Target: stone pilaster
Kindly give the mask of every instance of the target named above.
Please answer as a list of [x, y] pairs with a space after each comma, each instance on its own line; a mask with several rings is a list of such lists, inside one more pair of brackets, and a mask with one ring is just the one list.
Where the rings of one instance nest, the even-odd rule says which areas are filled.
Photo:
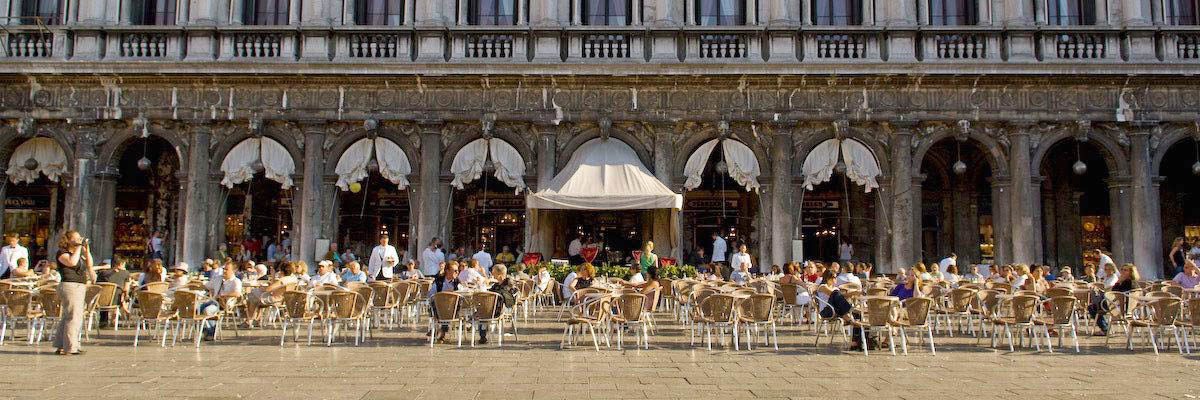
[[73, 125], [73, 137], [75, 141], [74, 159], [69, 161], [73, 166], [72, 170], [71, 181], [67, 187], [66, 199], [64, 207], [64, 213], [66, 221], [66, 228], [77, 230], [86, 238], [94, 237], [93, 226], [93, 218], [95, 214], [94, 187], [98, 148], [106, 136], [100, 127], [89, 124], [87, 125]]
[[1013, 239], [1012, 256], [1012, 263], [1033, 263], [1036, 259], [1036, 254], [1039, 243], [1036, 239], [1035, 233], [1036, 229], [1034, 214], [1040, 213], [1040, 208], [1035, 208], [1037, 194], [1034, 190], [1031, 180], [1032, 176], [1031, 170], [1029, 129], [1034, 125], [1027, 123], [1022, 123], [1011, 127], [1008, 133], [1010, 145], [1010, 170], [1012, 184], [1009, 200], [1010, 204], [1011, 230]]
[[417, 242], [414, 247], [418, 249], [425, 247], [434, 239], [442, 236], [443, 219], [446, 212], [447, 206], [444, 202], [449, 201], [447, 189], [449, 185], [444, 185], [440, 180], [443, 148], [442, 139], [442, 129], [444, 124], [440, 121], [427, 121], [420, 124], [420, 148], [421, 154], [420, 189], [417, 193], [418, 203], [418, 215], [419, 225], [417, 229]]
[[1111, 243], [1110, 248], [1105, 250], [1111, 251], [1113, 260], [1118, 263], [1133, 262], [1133, 232], [1131, 228], [1132, 218], [1130, 212], [1130, 206], [1132, 194], [1130, 176], [1115, 176], [1107, 180], [1110, 209], [1111, 233]]
[[[1035, 10], [1035, 2], [1027, 1], [1002, 1], [1003, 10], [999, 10], [1000, 20], [1003, 25], [1018, 28], [1025, 28], [1032, 27], [1038, 20]], [[1009, 61], [1020, 61], [1029, 62], [1035, 60], [1035, 38], [1033, 31], [1017, 29], [1009, 32]]]
[[[326, 126], [323, 122], [302, 123], [304, 142], [303, 181], [300, 185], [299, 202], [299, 223], [297, 228], [298, 244], [292, 246], [299, 249], [296, 259], [304, 261], [309, 265], [311, 269], [315, 268], [316, 255], [316, 240], [322, 237], [321, 224], [325, 204], [322, 200], [322, 192], [325, 181], [324, 176], [324, 146], [326, 135]], [[297, 213], [295, 204], [293, 204], [293, 216]]]
[[794, 166], [794, 145], [791, 132], [787, 131], [782, 133], [773, 135], [770, 152], [771, 164], [771, 187], [772, 191], [770, 199], [771, 217], [768, 223], [771, 240], [770, 263], [780, 265], [793, 260], [791, 239], [795, 228], [794, 222], [800, 208], [795, 205], [793, 199], [792, 173]]
[[[242, 1], [229, 1], [229, 8], [224, 7], [215, 1], [205, 0], [191, 0], [183, 2], [189, 4], [188, 14], [177, 14], [177, 21], [186, 22], [180, 25], [193, 26], [213, 26], [221, 24], [242, 25]], [[209, 61], [217, 58], [220, 44], [211, 30], [194, 29], [186, 31], [187, 49], [186, 60]]]
[[1031, 232], [1033, 238], [1029, 240], [1033, 243], [1033, 262], [1044, 262], [1046, 259], [1045, 253], [1044, 238], [1043, 211], [1049, 208], [1043, 205], [1043, 199], [1041, 190], [1046, 178], [1035, 174], [1030, 180], [1031, 205], [1029, 209], [1031, 213], [1032, 225], [1034, 228]]
[[557, 137], [553, 130], [557, 127], [548, 125], [538, 127], [538, 132], [536, 149], [537, 153], [537, 188], [540, 189], [547, 187], [556, 174]]
[[994, 176], [991, 181], [992, 189], [992, 214], [993, 248], [995, 264], [1000, 265], [1011, 263], [1012, 258], [1011, 249], [1012, 243], [1010, 205], [1010, 190], [1011, 182], [1007, 176]]
[[1161, 222], [1159, 214], [1155, 212], [1159, 196], [1152, 179], [1150, 146], [1149, 142], [1151, 130], [1162, 129], [1157, 126], [1136, 128], [1129, 133], [1130, 141], [1130, 154], [1132, 197], [1131, 196], [1133, 261], [1138, 267], [1139, 272], [1144, 279], [1161, 279], [1163, 274], [1162, 266], [1164, 256], [1160, 250]]
[[209, 150], [212, 138], [211, 127], [204, 125], [195, 125], [189, 133], [189, 150], [187, 170], [190, 178], [184, 182], [182, 233], [179, 237], [182, 243], [182, 254], [178, 259], [186, 262], [193, 268], [199, 268], [206, 255], [210, 239], [208, 234], [210, 221], [222, 223], [220, 233], [224, 233], [224, 214], [210, 215], [210, 204], [218, 201], [210, 190], [210, 181], [204, 178], [210, 175], [210, 159]]
[[923, 240], [924, 236], [923, 227], [923, 183], [928, 177], [918, 171], [911, 178], [911, 185], [910, 189], [912, 202], [912, 211], [911, 216], [913, 237], [911, 241], [912, 253], [917, 261], [923, 260], [937, 255], [924, 254]]
[[[324, 208], [324, 212], [320, 216], [320, 222], [318, 239], [329, 239], [331, 243], [336, 243], [338, 239], [339, 225], [340, 225], [337, 217], [340, 211], [339, 189], [336, 185], [337, 179], [337, 175], [324, 175], [322, 180], [321, 191], [321, 202]], [[324, 254], [325, 249], [319, 249], [315, 255], [319, 260]], [[397, 246], [398, 250], [403, 246]]]
[[111, 259], [114, 251], [115, 225], [115, 215], [116, 185], [119, 175], [116, 170], [111, 169], [95, 173], [95, 180], [96, 194], [93, 199], [98, 204], [95, 208], [96, 215], [93, 222], [93, 239], [92, 252], [95, 260]]
[[913, 193], [912, 138], [916, 126], [916, 122], [894, 124], [895, 128], [889, 145], [892, 151], [891, 163], [893, 198], [891, 221], [892, 225], [891, 235], [892, 239], [892, 260], [890, 268], [885, 270], [892, 271], [902, 267], [906, 268], [917, 261], [916, 254], [914, 250], [913, 242], [918, 242], [914, 228], [914, 204], [920, 192]]
[[[202, 224], [205, 231], [207, 242], [203, 248], [207, 254], [215, 254], [218, 249], [219, 245], [227, 241], [226, 232], [226, 225], [228, 193], [228, 189], [221, 185], [222, 175], [218, 172], [209, 172], [206, 180], [205, 175], [199, 174], [193, 175], [202, 182], [203, 188], [207, 188], [209, 200], [206, 209], [209, 217], [207, 223]], [[181, 207], [186, 215], [186, 200], [182, 200]], [[182, 222], [187, 218], [181, 218]]]

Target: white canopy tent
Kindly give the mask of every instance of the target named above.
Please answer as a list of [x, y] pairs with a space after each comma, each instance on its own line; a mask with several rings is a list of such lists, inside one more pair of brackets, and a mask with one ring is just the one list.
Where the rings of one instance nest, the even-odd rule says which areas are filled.
[[804, 181], [803, 185], [806, 190], [813, 190], [814, 186], [829, 181], [839, 160], [839, 154], [846, 167], [846, 175], [850, 180], [863, 187], [865, 192], [869, 193], [873, 190], [879, 188], [877, 180], [882, 172], [873, 152], [862, 143], [854, 139], [841, 139], [834, 138], [825, 141], [816, 146], [805, 159], [803, 166]]
[[[39, 175], [45, 175], [49, 180], [57, 182], [59, 178], [67, 169], [67, 157], [63, 149], [55, 140], [45, 137], [34, 137], [24, 142], [15, 149], [10, 158], [9, 166], [6, 172], [11, 182], [30, 184], [37, 180]], [[26, 168], [26, 162], [31, 159], [36, 160], [36, 168], [32, 169]]]
[[283, 189], [289, 189], [294, 185], [291, 176], [295, 171], [295, 163], [290, 154], [284, 146], [274, 139], [264, 137], [262, 138], [248, 138], [237, 144], [226, 156], [221, 165], [221, 170], [224, 175], [221, 183], [225, 186], [231, 188], [238, 184], [250, 181], [255, 173], [254, 162], [261, 161], [266, 178], [279, 182]]
[[671, 254], [678, 249], [677, 227], [679, 211], [682, 207], [682, 195], [673, 192], [647, 169], [630, 146], [619, 140], [597, 138], [584, 143], [574, 152], [566, 165], [545, 188], [526, 196], [526, 202], [531, 228], [529, 249], [548, 251], [554, 236], [553, 228], [557, 218], [552, 212], [559, 210], [588, 210], [595, 211], [618, 210], [651, 210], [653, 222], [650, 238], [659, 244], [660, 254]]
[[514, 146], [501, 139], [491, 138], [481, 138], [473, 141], [464, 146], [455, 156], [452, 163], [450, 172], [454, 175], [451, 185], [458, 189], [462, 189], [464, 185], [479, 179], [489, 158], [492, 162], [495, 169], [495, 177], [502, 182], [515, 189], [518, 194], [526, 187], [523, 177], [525, 173], [525, 164], [523, 158]]
[[342, 191], [349, 191], [351, 184], [362, 181], [369, 175], [368, 166], [373, 159], [378, 163], [378, 170], [384, 178], [403, 189], [409, 186], [408, 176], [412, 171], [411, 165], [407, 156], [398, 144], [387, 138], [378, 137], [360, 139], [347, 148], [339, 160], [335, 168], [335, 172], [338, 177], [336, 184]]
[[761, 188], [757, 179], [761, 174], [759, 162], [751, 149], [745, 144], [735, 140], [727, 139], [714, 139], [700, 146], [689, 158], [685, 165], [684, 174], [686, 181], [683, 187], [687, 190], [693, 190], [701, 184], [701, 178], [710, 156], [718, 144], [722, 145], [723, 157], [728, 175], [749, 191], [757, 191]]

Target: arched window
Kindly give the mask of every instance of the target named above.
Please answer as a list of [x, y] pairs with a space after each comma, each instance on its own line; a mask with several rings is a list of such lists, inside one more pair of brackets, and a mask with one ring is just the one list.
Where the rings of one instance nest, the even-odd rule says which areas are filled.
[[177, 0], [134, 0], [131, 5], [131, 22], [136, 25], [175, 25], [176, 15]]
[[1165, 23], [1173, 25], [1195, 25], [1200, 24], [1200, 0], [1163, 0], [1164, 4]]
[[965, 25], [976, 25], [978, 22], [977, 0], [929, 0], [929, 16], [931, 25], [942, 25], [946, 26]]
[[516, 0], [468, 0], [468, 9], [467, 20], [470, 25], [516, 25]]
[[289, 22], [289, 6], [290, 0], [246, 0], [243, 12], [243, 21], [245, 25], [287, 25]]
[[583, 0], [581, 4], [582, 25], [608, 25], [612, 26], [629, 25], [632, 12], [632, 0]]
[[21, 3], [21, 15], [23, 17], [23, 23], [33, 25], [38, 23], [36, 18], [40, 18], [41, 23], [47, 25], [58, 25], [63, 23], [63, 17], [62, 13], [64, 0], [25, 0]]
[[697, 0], [696, 15], [696, 23], [703, 26], [713, 26], [744, 25], [746, 22], [745, 10], [746, 10], [745, 0]]
[[813, 0], [812, 5], [812, 22], [816, 25], [861, 25], [863, 21], [863, 9], [861, 0]]
[[1047, 12], [1048, 16], [1047, 20], [1050, 25], [1094, 25], [1096, 22], [1096, 6], [1094, 0], [1047, 0]]
[[354, 16], [356, 25], [373, 25], [396, 26], [403, 24], [404, 16], [404, 0], [358, 0], [355, 5]]

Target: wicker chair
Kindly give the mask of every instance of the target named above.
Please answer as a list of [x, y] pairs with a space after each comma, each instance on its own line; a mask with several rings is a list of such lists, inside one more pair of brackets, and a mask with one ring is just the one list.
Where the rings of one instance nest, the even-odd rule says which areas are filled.
[[625, 329], [636, 325], [641, 330], [634, 330], [635, 334], [636, 345], [641, 345], [648, 350], [648, 340], [649, 330], [645, 312], [646, 308], [647, 296], [639, 293], [625, 293], [616, 299], [615, 313], [609, 318], [618, 334], [618, 350], [623, 349], [623, 343], [624, 337], [623, 333]]
[[1107, 347], [1113, 332], [1113, 327], [1121, 326], [1127, 335], [1131, 329], [1129, 325], [1129, 321], [1131, 317], [1130, 313], [1137, 309], [1138, 302], [1137, 295], [1123, 293], [1110, 291], [1104, 294], [1108, 307], [1106, 314], [1108, 318], [1109, 330], [1108, 335], [1106, 335], [1104, 344]]
[[928, 317], [932, 308], [932, 299], [919, 297], [906, 299], [903, 303], [905, 313], [901, 315], [901, 319], [894, 324], [900, 329], [901, 336], [905, 341], [905, 354], [907, 354], [907, 348], [906, 343], [908, 329], [924, 330], [930, 347], [931, 355], [936, 355], [933, 333], [933, 327], [929, 324]]
[[[504, 316], [503, 309], [504, 305], [498, 293], [486, 291], [476, 293], [470, 298], [474, 311], [469, 317], [469, 322], [477, 329], [486, 329], [491, 331], [493, 327], [497, 327], [497, 343], [498, 347], [502, 347], [503, 341], [503, 328]], [[471, 347], [475, 347], [476, 335], [471, 335]]]
[[430, 346], [433, 347], [436, 338], [438, 334], [438, 327], [443, 324], [451, 325], [458, 324], [458, 341], [457, 345], [461, 348], [466, 317], [463, 313], [463, 296], [459, 294], [451, 292], [437, 292], [431, 299], [433, 309], [431, 313], [429, 321], [430, 337]]
[[84, 329], [82, 330], [83, 340], [90, 340], [90, 334], [94, 324], [94, 320], [99, 318], [97, 309], [98, 303], [97, 301], [103, 289], [99, 286], [94, 284], [88, 284], [85, 289], [84, 304]]
[[[897, 298], [882, 298], [874, 297], [866, 299], [866, 312], [863, 320], [856, 320], [851, 323], [860, 329], [860, 338], [864, 355], [869, 355], [866, 337], [869, 332], [878, 331], [887, 331], [889, 345], [892, 355], [896, 355], [893, 329], [898, 327], [899, 311], [900, 304]], [[907, 355], [907, 339], [901, 330], [902, 347]]]
[[1176, 324], [1185, 330], [1184, 339], [1185, 347], [1188, 354], [1191, 354], [1191, 341], [1190, 337], [1194, 332], [1197, 327], [1200, 327], [1200, 298], [1192, 298], [1186, 301], [1186, 308], [1187, 316], [1186, 320], [1177, 320]]
[[515, 310], [520, 309], [522, 310], [522, 317], [527, 324], [529, 317], [529, 311], [530, 303], [535, 295], [536, 285], [532, 280], [528, 279], [514, 281], [518, 290], [515, 298], [516, 302], [513, 306], [513, 315], [515, 319]]
[[746, 328], [745, 337], [748, 350], [752, 350], [755, 335], [762, 327], [770, 327], [770, 336], [763, 333], [764, 344], [772, 344], [768, 339], [773, 340], [773, 348], [778, 351], [778, 338], [774, 314], [775, 297], [770, 294], [755, 294], [739, 303], [738, 323]]
[[719, 340], [724, 344], [724, 334], [727, 327], [732, 329], [732, 337], [735, 350], [740, 350], [738, 327], [739, 322], [734, 311], [735, 297], [725, 294], [712, 294], [700, 301], [700, 314], [694, 319], [704, 330], [708, 350], [712, 350], [712, 331], [715, 329], [719, 330]]
[[[990, 319], [994, 326], [1002, 326], [1006, 335], [1010, 351], [1015, 351], [1012, 333], [1014, 327], [1018, 329], [1018, 339], [1023, 339], [1025, 332], [1029, 332], [1031, 340], [1040, 352], [1040, 344], [1034, 336], [1035, 320], [1037, 313], [1037, 308], [1040, 298], [1036, 296], [1024, 295], [1018, 295], [1011, 298], [1010, 304], [1011, 312], [1009, 316], [995, 316]], [[999, 330], [993, 327], [992, 336], [992, 347], [995, 347]], [[1045, 336], [1046, 342], [1049, 346], [1050, 340], [1048, 331], [1042, 325]]]
[[169, 285], [167, 282], [151, 282], [144, 285], [139, 289], [143, 291], [147, 291], [160, 294], [164, 294], [167, 292]]
[[[1144, 329], [1149, 334], [1149, 342], [1156, 355], [1159, 353], [1158, 344], [1158, 336], [1165, 334], [1167, 330], [1171, 330], [1180, 354], [1183, 354], [1186, 346], [1182, 339], [1182, 328], [1177, 322], [1181, 313], [1181, 300], [1171, 297], [1165, 297], [1156, 299], [1149, 303], [1150, 311], [1149, 315], [1139, 316], [1133, 313], [1128, 320], [1129, 328], [1126, 335], [1127, 339], [1127, 348], [1133, 351], [1133, 334], [1140, 329]], [[1156, 331], [1161, 331], [1160, 335], [1156, 335]]]
[[370, 310], [373, 317], [381, 323], [387, 323], [394, 329], [397, 323], [397, 319], [403, 320], [403, 313], [399, 312], [400, 304], [400, 300], [396, 286], [405, 285], [405, 291], [408, 287], [408, 283], [404, 281], [395, 282], [393, 283], [377, 281], [369, 284], [369, 287], [372, 291], [371, 306]]
[[[286, 337], [286, 332], [289, 324], [297, 325], [304, 323], [308, 323], [308, 344], [311, 345], [313, 327], [318, 319], [324, 319], [324, 304], [320, 298], [311, 295], [307, 292], [292, 290], [288, 290], [283, 293], [283, 313], [280, 318], [282, 327], [280, 341], [280, 347], [284, 345]], [[298, 342], [298, 328], [295, 328], [293, 340]]]
[[[595, 350], [599, 352], [598, 339], [595, 329], [607, 322], [606, 316], [610, 313], [610, 299], [605, 296], [584, 299], [578, 304], [572, 307], [570, 317], [567, 321], [560, 344], [560, 349], [565, 347], [568, 343], [574, 345], [576, 337], [576, 327], [579, 327], [579, 334], [585, 326], [591, 334]], [[610, 346], [609, 337], [605, 335], [606, 346]]]
[[[140, 309], [138, 313], [134, 315], [135, 329], [135, 338], [133, 344], [134, 348], [138, 346], [140, 335], [143, 329], [155, 331], [161, 336], [161, 346], [165, 347], [167, 335], [171, 330], [171, 323], [176, 320], [176, 314], [173, 309], [169, 310], [165, 307], [165, 299], [164, 294], [150, 291], [143, 290], [136, 293], [136, 298]], [[153, 328], [149, 325], [154, 324]]]
[[[1052, 297], [1049, 302], [1050, 306], [1050, 318], [1041, 317], [1034, 320], [1035, 325], [1046, 327], [1053, 327], [1060, 332], [1058, 344], [1061, 349], [1064, 336], [1069, 330], [1073, 341], [1076, 353], [1080, 352], [1077, 334], [1076, 320], [1075, 316], [1077, 299], [1070, 292], [1067, 295]], [[1052, 346], [1048, 351], [1053, 352]]]
[[[358, 346], [365, 338], [369, 325], [367, 314], [369, 309], [369, 298], [359, 291], [336, 291], [329, 296], [326, 318], [327, 330], [326, 345], [330, 347], [340, 328], [353, 326], [354, 332], [354, 345]], [[292, 307], [289, 303], [289, 312]], [[365, 289], [371, 290], [370, 286]]]
[[187, 290], [177, 290], [173, 296], [173, 307], [176, 313], [175, 317], [178, 322], [176, 325], [175, 335], [172, 341], [173, 346], [175, 344], [175, 340], [179, 338], [181, 332], [186, 333], [191, 333], [194, 338], [195, 346], [199, 347], [201, 341], [204, 325], [211, 320], [215, 321], [219, 331], [221, 324], [221, 320], [223, 313], [219, 311], [213, 315], [207, 315], [200, 309], [201, 299], [199, 295], [194, 292]]
[[[991, 324], [991, 318], [994, 317], [999, 307], [999, 296], [1001, 292], [991, 289], [984, 289], [976, 292], [976, 296], [972, 301], [971, 312], [974, 316], [977, 324], [976, 329], [976, 345], [980, 344], [984, 334], [988, 332], [985, 328], [989, 328], [986, 324]], [[991, 330], [995, 331], [995, 326], [991, 325]]]
[[375, 320], [374, 316], [370, 311], [374, 304], [374, 289], [367, 285], [360, 285], [348, 290], [360, 294], [360, 301], [357, 303], [356, 307], [362, 308], [362, 312], [364, 321], [364, 341], [366, 336], [365, 335], [371, 332], [375, 324]]
[[[113, 323], [114, 333], [118, 330], [120, 319], [124, 312], [119, 294], [121, 290], [116, 283], [102, 282], [96, 285], [100, 289], [97, 297], [94, 303], [94, 310], [96, 317], [101, 313], [106, 312], [110, 313]], [[89, 319], [88, 323], [91, 324], [93, 320]]]
[[51, 286], [44, 286], [37, 290], [36, 296], [41, 306], [41, 314], [39, 318], [41, 329], [38, 335], [34, 339], [34, 344], [39, 343], [44, 335], [45, 327], [49, 323], [51, 326], [52, 336], [56, 330], [55, 328], [61, 319], [61, 311], [62, 311], [60, 299], [58, 295], [57, 285]]
[[41, 325], [43, 312], [39, 308], [34, 306], [33, 300], [34, 296], [32, 291], [24, 289], [8, 288], [3, 293], [6, 305], [2, 323], [0, 323], [0, 346], [4, 343], [5, 333], [15, 341], [16, 324], [22, 320], [26, 321], [28, 344], [33, 345], [35, 337], [43, 335], [46, 326]]
[[973, 335], [975, 333], [972, 323], [972, 318], [978, 315], [972, 312], [972, 305], [976, 297], [976, 291], [971, 289], [961, 288], [947, 291], [947, 305], [943, 308], [937, 309], [937, 314], [935, 317], [935, 325], [939, 325], [939, 318], [945, 319], [947, 331], [952, 338], [954, 334], [954, 329], [953, 322], [957, 320], [959, 330], [964, 331], [969, 330]]

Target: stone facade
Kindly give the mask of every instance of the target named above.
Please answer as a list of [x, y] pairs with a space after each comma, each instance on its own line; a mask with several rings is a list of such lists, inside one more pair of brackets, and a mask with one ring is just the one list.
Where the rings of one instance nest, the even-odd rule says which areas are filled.
[[[1058, 262], [1062, 257], [1046, 254], [1044, 187], [1043, 167], [1058, 142], [1081, 142], [1102, 156], [1109, 188], [1110, 248], [1118, 262], [1136, 262], [1147, 276], [1161, 275], [1163, 237], [1180, 230], [1160, 228], [1160, 166], [1169, 148], [1200, 138], [1200, 84], [1189, 77], [1200, 71], [1195, 30], [1165, 24], [1138, 1], [1124, 1], [1098, 22], [1105, 30], [1045, 24], [1044, 2], [989, 1], [978, 27], [928, 26], [914, 0], [886, 2], [850, 35], [862, 39], [863, 57], [829, 53], [837, 27], [815, 26], [796, 0], [750, 0], [747, 26], [696, 27], [689, 1], [642, 0], [631, 27], [583, 27], [560, 2], [521, 1], [517, 27], [466, 27], [454, 0], [414, 2], [400, 27], [354, 27], [348, 14], [326, 1], [293, 0], [291, 26], [246, 26], [228, 17], [239, 2], [182, 1], [175, 27], [133, 26], [119, 14], [121, 0], [71, 0], [80, 7], [64, 26], [10, 25], [0, 63], [0, 160], [7, 164], [14, 146], [33, 136], [53, 137], [69, 156], [63, 224], [99, 238], [113, 231], [111, 212], [119, 159], [128, 140], [147, 134], [163, 138], [178, 152], [181, 200], [176, 254], [193, 265], [215, 251], [224, 234], [220, 163], [237, 143], [251, 137], [270, 137], [284, 145], [294, 161], [293, 248], [301, 259], [314, 260], [318, 241], [336, 236], [336, 163], [347, 146], [364, 137], [386, 137], [400, 145], [414, 166], [408, 195], [414, 247], [454, 230], [445, 213], [451, 200], [449, 165], [461, 146], [490, 134], [514, 145], [527, 163], [525, 181], [532, 191], [546, 184], [585, 140], [602, 136], [625, 140], [660, 181], [682, 193], [684, 163], [697, 146], [716, 137], [731, 137], [750, 146], [762, 166], [755, 253], [762, 264], [790, 261], [802, 211], [801, 166], [812, 147], [829, 138], [855, 138], [868, 146], [884, 171], [870, 219], [876, 238], [864, 242], [883, 271], [943, 256], [926, 250], [922, 238], [942, 238], [935, 250], [977, 255], [978, 212], [961, 209], [989, 205], [995, 262]], [[944, 174], [934, 183], [928, 171], [951, 164], [945, 142], [973, 145], [978, 158], [965, 160], [981, 184], [966, 184]], [[620, 57], [586, 58], [589, 35], [602, 31], [629, 41]], [[979, 57], [961, 57], [941, 50], [951, 34], [977, 37]], [[484, 33], [506, 39], [506, 53], [482, 58], [470, 44]], [[948, 222], [927, 230], [923, 201], [940, 201]], [[368, 53], [359, 45], [380, 39], [389, 51]], [[722, 53], [713, 38], [722, 35], [738, 51]], [[958, 194], [932, 197], [922, 185]], [[12, 0], [0, 0], [0, 9], [14, 11]], [[1083, 48], [1096, 58], [1063, 50]]]

